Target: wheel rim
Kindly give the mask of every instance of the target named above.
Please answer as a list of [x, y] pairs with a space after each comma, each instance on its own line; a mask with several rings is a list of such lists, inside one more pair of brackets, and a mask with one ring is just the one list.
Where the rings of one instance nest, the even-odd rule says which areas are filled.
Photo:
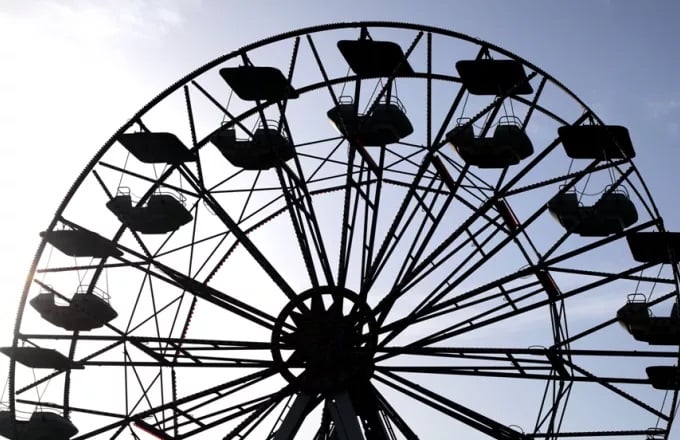
[[[122, 411], [134, 417], [113, 423], [105, 435], [142, 430], [170, 436], [199, 434], [213, 427], [223, 435], [274, 433], [280, 438], [311, 430], [312, 420], [326, 420], [326, 435], [353, 413], [345, 408], [348, 401], [362, 420], [356, 429], [384, 438], [391, 427], [401, 437], [426, 428], [404, 416], [413, 407], [425, 411], [427, 420], [443, 417], [453, 427], [503, 439], [520, 435], [510, 424], [535, 437], [605, 430], [614, 435], [650, 433], [667, 435], [677, 399], [673, 390], [663, 405], [642, 383], [644, 363], [632, 359], [632, 339], [617, 335], [614, 350], [598, 339], [612, 327], [588, 333], [615, 315], [615, 309], [577, 323], [577, 331], [568, 331], [565, 310], [593, 306], [587, 295], [622, 300], [632, 291], [650, 295], [657, 285], [669, 284], [663, 304], [670, 304], [678, 280], [674, 269], [636, 263], [626, 254], [624, 233], [588, 241], [565, 232], [550, 219], [545, 205], [565, 184], [587, 192], [602, 182], [628, 187], [641, 218], [629, 230], [662, 229], [660, 217], [633, 163], [628, 160], [570, 164], [555, 140], [557, 126], [600, 120], [571, 92], [535, 66], [498, 47], [455, 33], [421, 26], [390, 23], [352, 23], [304, 29], [268, 39], [215, 60], [172, 86], [133, 117], [98, 153], [68, 193], [48, 229], [74, 226], [92, 230], [115, 242], [125, 256], [88, 262], [47, 255], [51, 245], [42, 242], [23, 296], [15, 333], [15, 347], [27, 342], [52, 347], [85, 365], [85, 372], [105, 369], [78, 384], [78, 372], [54, 375], [63, 385], [57, 405], [81, 427], [81, 436], [108, 424]], [[290, 313], [321, 289], [326, 296], [352, 298], [357, 309], [372, 311], [373, 356], [362, 391], [342, 380], [332, 386], [296, 386], [297, 377], [287, 370], [277, 334], [296, 329]], [[371, 110], [370, 87], [378, 96], [394, 90], [338, 67], [335, 41], [357, 38], [362, 27], [377, 39], [398, 40], [417, 73], [395, 81], [416, 131], [402, 142], [381, 148], [352, 145], [329, 129], [317, 129], [346, 87]], [[524, 116], [526, 131], [537, 139], [533, 156], [505, 171], [477, 169], [467, 166], [443, 140], [455, 117], [494, 114]], [[484, 51], [519, 61], [533, 76], [534, 93], [526, 98], [468, 97], [469, 102], [456, 99], [461, 89], [450, 56], [437, 55], [436, 45], [446, 41], [473, 59]], [[69, 296], [79, 284], [107, 289], [124, 326], [69, 335], [35, 317], [35, 310], [24, 308], [27, 298], [48, 288]], [[123, 177], [146, 201], [157, 187], [184, 195], [194, 220], [175, 233], [159, 236], [133, 234], [102, 206], [115, 195]], [[224, 119], [226, 128], [247, 129], [273, 115], [297, 151], [286, 165], [260, 171], [243, 171], [227, 162], [208, 141]], [[284, 74], [291, 72], [301, 98], [259, 106], [224, 95], [228, 87], [216, 77], [217, 69], [243, 63], [246, 57], [256, 65], [277, 65]], [[120, 135], [137, 129], [174, 132], [198, 153], [201, 164], [159, 167], [133, 162], [119, 141]], [[497, 413], [464, 396], [441, 391], [433, 376], [443, 385], [468, 390], [471, 376], [488, 379], [489, 385], [477, 385], [480, 394], [490, 394], [499, 381], [510, 390], [520, 381], [539, 385], [523, 385], [528, 394], [542, 394], [533, 403], [531, 422], [515, 414], [518, 423]], [[571, 395], [590, 388], [591, 382], [607, 391], [598, 398], [632, 412], [631, 422], [614, 424], [584, 416], [566, 404]], [[87, 383], [123, 371], [123, 401], [84, 409]], [[11, 406], [32, 407], [20, 395], [38, 386], [11, 362]], [[483, 338], [480, 346], [455, 343], [490, 329], [509, 333], [515, 327], [540, 328], [539, 334]], [[650, 349], [645, 356], [658, 361], [678, 355], [671, 350]], [[202, 370], [224, 378], [214, 391], [200, 376]], [[601, 364], [612, 355], [627, 361], [612, 373]], [[219, 391], [237, 403], [201, 403]], [[189, 118], [183, 134], [174, 130], [176, 113]], [[215, 321], [225, 321], [225, 337], [211, 337]], [[117, 291], [136, 291], [122, 306]], [[506, 202], [520, 223], [507, 221]], [[210, 309], [202, 314], [190, 321], [196, 307]], [[305, 364], [319, 361], [308, 352]]]

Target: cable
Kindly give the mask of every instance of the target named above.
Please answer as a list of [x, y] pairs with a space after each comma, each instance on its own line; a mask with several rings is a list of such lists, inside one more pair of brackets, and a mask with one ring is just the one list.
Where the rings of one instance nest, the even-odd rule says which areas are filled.
[[9, 375], [8, 375], [4, 386], [1, 394], [0, 395], [0, 401], [1, 403], [4, 399], [4, 396], [7, 389], [8, 389], [9, 379]]
[[379, 79], [376, 83], [376, 84], [367, 102], [367, 104], [363, 111], [364, 111], [365, 114], [367, 110], [370, 109], [373, 98], [377, 91], [379, 86], [382, 88], [383, 87], [382, 80], [383, 79]]
[[[652, 287], [648, 297], [647, 301], [650, 301], [657, 283], [656, 280], [652, 285]], [[663, 265], [660, 265], [659, 270], [657, 274], [656, 278], [657, 280], [660, 276], [661, 272], [663, 268]]]
[[[118, 184], [116, 192], [118, 192], [118, 189], [122, 186], [122, 182], [125, 174], [124, 172], [121, 172], [121, 175]], [[123, 169], [125, 172], [126, 168], [130, 154], [130, 153], [128, 150], [125, 161], [123, 165]]]
[[[345, 87], [347, 83], [347, 81], [343, 81], [342, 86], [340, 93], [340, 97], [344, 96]], [[348, 77], [350, 72], [350, 68], [348, 65], [347, 71], [345, 77]]]
[[[45, 267], [49, 267], [50, 266], [50, 262], [54, 248], [55, 247], [51, 246], [49, 248], [47, 261], [46, 262]], [[44, 283], [47, 273], [45, 270], [41, 275], [41, 280], [40, 280], [44, 285]]]

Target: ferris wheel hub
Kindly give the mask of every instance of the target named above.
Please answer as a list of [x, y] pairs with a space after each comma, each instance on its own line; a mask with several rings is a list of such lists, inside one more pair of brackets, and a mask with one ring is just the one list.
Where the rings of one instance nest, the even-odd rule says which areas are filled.
[[371, 377], [377, 337], [377, 325], [372, 310], [359, 295], [345, 288], [334, 286], [323, 286], [307, 290], [293, 300], [282, 310], [272, 335], [272, 352], [275, 363], [282, 376], [290, 383], [301, 391], [316, 393], [334, 392], [340, 390], [346, 390], [366, 381]]

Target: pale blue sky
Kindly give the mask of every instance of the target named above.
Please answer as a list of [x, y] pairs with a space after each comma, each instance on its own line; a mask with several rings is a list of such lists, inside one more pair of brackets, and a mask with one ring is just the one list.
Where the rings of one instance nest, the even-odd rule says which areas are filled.
[[[304, 1], [112, 0], [106, 1], [0, 0], [0, 159], [6, 168], [0, 179], [3, 197], [0, 236], [0, 274], [4, 283], [0, 303], [0, 344], [9, 343], [17, 299], [21, 292], [26, 272], [38, 242], [38, 232], [45, 228], [66, 191], [92, 155], [126, 119], [168, 85], [209, 60], [249, 42], [292, 29], [320, 23], [369, 19], [413, 22], [447, 28], [487, 40], [517, 54], [547, 71], [577, 94], [607, 122], [628, 126], [638, 154], [636, 161], [666, 221], [667, 229], [680, 230], [680, 215], [676, 195], [680, 177], [677, 168], [680, 164], [680, 63], [676, 46], [680, 39], [680, 4], [674, 1], [585, 0], [581, 1], [342, 1], [332, 2]], [[0, 378], [5, 376], [4, 360], [0, 365]]]

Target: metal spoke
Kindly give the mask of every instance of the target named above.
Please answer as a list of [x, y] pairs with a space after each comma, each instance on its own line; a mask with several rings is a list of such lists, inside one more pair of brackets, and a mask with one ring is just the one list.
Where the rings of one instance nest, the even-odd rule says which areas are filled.
[[[441, 341], [452, 337], [461, 334], [481, 328], [511, 317], [542, 307], [549, 306], [557, 303], [565, 299], [585, 292], [616, 280], [618, 276], [613, 276], [599, 281], [593, 282], [571, 290], [560, 293], [554, 297], [550, 297], [546, 299], [538, 301], [532, 304], [524, 306], [512, 311], [474, 323], [470, 323], [468, 327], [458, 326], [453, 326], [441, 331], [436, 334], [422, 339], [418, 343], [432, 344], [437, 341]], [[653, 264], [648, 263], [627, 270], [621, 273], [625, 275], [638, 272], [654, 265]], [[454, 327], [462, 327], [455, 330]]]
[[248, 236], [229, 215], [207, 190], [202, 186], [196, 177], [192, 175], [191, 171], [184, 167], [179, 168], [185, 177], [204, 201], [209, 204], [211, 208], [218, 216], [255, 260], [269, 276], [279, 287], [284, 294], [290, 299], [294, 299], [297, 295], [280, 273], [275, 268], [252, 242]]
[[[401, 323], [385, 342], [391, 340], [409, 324], [418, 321], [421, 317], [446, 307], [451, 304], [457, 304], [461, 301], [482, 292], [477, 289], [474, 294], [460, 294], [453, 298], [438, 302], [449, 292], [453, 291], [456, 287], [494, 254], [499, 251], [512, 240], [543, 212], [545, 207], [533, 214], [521, 227], [509, 232], [505, 238], [491, 250], [487, 252], [461, 275], [451, 281], [446, 280], [446, 285], [440, 284], [441, 289], [438, 294], [431, 298], [427, 297], [416, 309], [415, 313], [400, 322]], [[593, 244], [587, 245], [544, 262], [546, 268], [586, 251], [614, 240], [622, 233], [601, 240]], [[630, 276], [636, 272], [630, 270], [619, 274], [613, 274], [608, 279]], [[503, 286], [504, 282], [516, 277], [510, 276], [507, 280], [501, 279], [491, 284], [492, 287]], [[649, 222], [630, 229], [635, 230], [643, 229], [649, 226]], [[442, 264], [448, 256], [444, 256], [438, 264]], [[453, 270], [449, 278], [456, 274], [456, 270]], [[435, 314], [430, 316], [440, 316], [437, 312]], [[452, 255], [455, 251], [448, 254]], [[463, 267], [462, 263], [459, 267]]]
[[386, 372], [382, 372], [375, 376], [376, 380], [400, 392], [405, 395], [465, 424], [493, 438], [504, 438], [521, 440], [523, 435], [500, 423], [440, 395], [402, 377], [392, 373]]
[[135, 414], [131, 414], [123, 420], [102, 426], [92, 431], [84, 433], [74, 437], [73, 440], [84, 440], [128, 424], [132, 421], [139, 421], [145, 418], [154, 416], [166, 410], [175, 408], [179, 406], [193, 403], [208, 396], [217, 394], [218, 398], [222, 398], [232, 390], [242, 388], [245, 384], [249, 384], [266, 379], [275, 373], [272, 369], [267, 369], [221, 384], [217, 385], [171, 402], [145, 410]]
[[371, 387], [376, 397], [376, 399], [381, 410], [397, 427], [407, 440], [416, 440], [420, 439], [403, 418], [392, 406], [380, 392], [371, 385]]
[[288, 404], [284, 414], [282, 414], [273, 431], [272, 440], [290, 440], [296, 437], [297, 432], [305, 418], [320, 401], [316, 396], [305, 393], [298, 393], [293, 399], [292, 403]]
[[[205, 300], [225, 309], [264, 327], [272, 329], [275, 318], [210, 286], [205, 283], [199, 282], [194, 279], [171, 268], [164, 265], [157, 261], [151, 261], [147, 264], [151, 264], [162, 273], [160, 273], [144, 268], [140, 265], [128, 263], [131, 267], [134, 267], [154, 277], [166, 282]], [[126, 252], [134, 254], [129, 248]], [[120, 257], [121, 261], [126, 261], [126, 260]], [[141, 258], [142, 256], [136, 255]]]

